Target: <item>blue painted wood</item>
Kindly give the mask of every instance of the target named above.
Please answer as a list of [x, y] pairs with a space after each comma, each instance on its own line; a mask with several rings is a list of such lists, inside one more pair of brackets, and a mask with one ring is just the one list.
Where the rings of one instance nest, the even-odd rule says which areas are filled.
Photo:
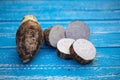
[[[79, 79], [86, 80], [98, 80], [96, 79], [103, 80], [119, 80], [120, 78], [120, 1], [118, 0], [102, 0], [98, 1], [94, 0], [62, 0], [58, 1], [54, 0], [48, 1], [50, 0], [40, 0], [42, 1], [34, 0], [29, 0], [31, 1], [23, 0], [19, 1], [15, 0], [10, 1], [8, 0], [1, 0], [0, 3], [0, 56], [0, 79], [8, 79], [6, 80], [15, 79], [48, 79], [57, 80], [55, 79], [64, 80], [74, 79], [81, 80]], [[18, 28], [20, 24], [20, 22], [23, 16], [29, 14], [31, 14], [36, 16], [41, 25], [43, 30], [44, 30], [49, 27], [57, 24], [61, 24], [66, 29], [68, 23], [74, 20], [79, 20], [83, 21], [88, 24], [89, 28], [90, 26], [91, 34], [89, 40], [94, 44], [97, 49], [97, 55], [95, 59], [91, 64], [85, 65], [81, 65], [75, 61], [73, 60], [65, 60], [58, 57], [57, 57], [56, 53], [56, 49], [44, 44], [34, 59], [29, 63], [25, 65], [21, 63], [17, 54], [15, 40], [15, 35]]]
[[[1, 2], [1, 8], [0, 15], [1, 13], [0, 21], [9, 20], [7, 21], [12, 21], [21, 20], [22, 17], [27, 14], [32, 14], [36, 16], [39, 20], [55, 20], [53, 21], [60, 20], [73, 20], [77, 19], [84, 20], [96, 20], [94, 19], [101, 20], [119, 20], [120, 16], [119, 17], [120, 12], [119, 5], [120, 5], [120, 1], [118, 0], [113, 1], [113, 0], [108, 1], [109, 4], [107, 4], [105, 0], [99, 1], [97, 2], [93, 0], [94, 1], [87, 2], [89, 1], [83, 1], [83, 0], [78, 3], [78, 1], [60, 1], [59, 3], [56, 1], [50, 1], [52, 2], [46, 1], [39, 1], [41, 2], [36, 1], [28, 2], [24, 1], [18, 2], [17, 1], [11, 2], [9, 1], [5, 2]], [[67, 9], [67, 10], [65, 9], [66, 7]], [[70, 9], [73, 8], [72, 10]], [[64, 5], [64, 9], [63, 7]], [[71, 15], [72, 13], [72, 17]], [[104, 6], [101, 6], [102, 5]], [[57, 14], [58, 13], [60, 14]]]
[[[84, 21], [89, 27], [91, 31], [91, 33], [119, 33], [120, 32], [120, 28], [119, 24], [120, 26], [120, 22], [118, 19], [117, 21], [115, 20], [111, 21]], [[16, 33], [16, 31], [20, 25], [20, 21], [18, 22], [0, 22], [0, 31], [6, 33]], [[54, 25], [60, 24], [61, 25], [66, 29], [67, 25], [72, 21], [43, 21], [39, 20], [39, 22], [43, 30], [45, 30], [45, 29], [50, 27]]]
[[[120, 66], [119, 62], [120, 60], [119, 56], [120, 57], [119, 53], [120, 49], [120, 48], [97, 48], [97, 55], [95, 59], [92, 63], [87, 65], [83, 65], [83, 66], [78, 63], [73, 60], [65, 60], [58, 57], [57, 56], [56, 49], [50, 48], [52, 49], [41, 49], [37, 55], [36, 58], [33, 59], [32, 62], [27, 64], [28, 65], [43, 65], [44, 68], [44, 65], [49, 65], [49, 66], [53, 65], [55, 66], [60, 65], [58, 66], [67, 65], [65, 66], [70, 65], [72, 66], [77, 65], [79, 67], [87, 67], [91, 66], [98, 67], [115, 66], [119, 67]], [[15, 64], [22, 65], [22, 64], [18, 58], [18, 55], [15, 53], [17, 53], [16, 49], [0, 49], [0, 55], [1, 53], [0, 60], [0, 64], [13, 64], [13, 65]], [[9, 67], [13, 67], [8, 65], [7, 65]], [[10, 59], [5, 59], [8, 58]]]
[[[120, 40], [119, 42], [120, 38], [120, 37], [117, 36], [120, 36], [120, 33], [108, 34], [105, 33], [104, 35], [104, 33], [100, 34], [94, 33], [96, 34], [91, 34], [89, 39], [95, 46], [96, 47], [120, 47]], [[16, 40], [15, 35], [16, 37], [15, 33], [1, 33], [0, 36], [1, 41], [0, 44], [0, 48], [3, 48], [9, 46], [7, 47], [11, 46], [9, 47], [15, 47], [16, 45]], [[42, 48], [49, 48], [49, 46], [44, 44], [43, 44]]]
[[[11, 2], [12, 1], [7, 0], [3, 1], [5, 0], [2, 0], [0, 4], [0, 6], [3, 10], [5, 7], [5, 10], [10, 9], [15, 9], [15, 11], [19, 9], [22, 10], [20, 9], [24, 10], [22, 9], [30, 10], [34, 9], [36, 10], [38, 9], [43, 10], [47, 9], [48, 10], [54, 9], [61, 10], [119, 10], [120, 8], [120, 1], [118, 0], [107, 0], [107, 4], [105, 0], [95, 1], [97, 0], [90, 0], [92, 1], [86, 0], [69, 0], [63, 1], [65, 0], [60, 0], [59, 2], [55, 0], [50, 0], [52, 1], [46, 0], [42, 1], [44, 0], [39, 1], [37, 0], [31, 0], [29, 1], [25, 0], [17, 1], [15, 0]], [[64, 9], [63, 7], [64, 5]]]
[[[74, 19], [81, 20], [96, 20], [94, 19], [99, 20], [119, 20], [120, 16], [118, 15], [120, 15], [120, 11], [119, 10], [117, 11], [112, 11], [114, 12], [110, 11], [99, 11], [101, 12], [97, 11], [53, 11], [55, 10], [49, 11], [46, 10], [42, 11], [40, 10], [36, 11], [32, 10], [34, 11], [15, 11], [17, 12], [13, 11], [9, 10], [10, 11], [1, 11], [0, 15], [1, 13], [0, 21], [11, 21], [9, 20], [14, 21], [20, 21], [23, 16], [27, 14], [31, 14], [35, 15], [38, 19], [39, 20], [49, 20], [47, 21], [54, 20], [52, 21], [63, 20], [63, 21], [66, 20], [64, 21], [71, 20], [76, 20]], [[72, 13], [72, 17], [71, 15]], [[55, 16], [57, 17], [54, 17]]]

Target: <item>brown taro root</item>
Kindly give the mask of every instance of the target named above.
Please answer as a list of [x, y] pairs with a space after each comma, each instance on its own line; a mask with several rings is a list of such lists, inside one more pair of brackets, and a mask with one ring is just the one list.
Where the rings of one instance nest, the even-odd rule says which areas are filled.
[[69, 23], [68, 27], [66, 29], [66, 36], [67, 38], [71, 38], [76, 40], [77, 39], [83, 39], [81, 38], [86, 39], [88, 39], [90, 34], [90, 30], [88, 26], [83, 22], [79, 21], [74, 21], [70, 23]]
[[57, 44], [57, 54], [60, 58], [67, 59], [72, 59], [72, 55], [71, 57], [69, 49], [72, 44], [72, 43], [76, 40], [68, 38], [64, 38], [60, 40], [59, 40]]
[[71, 45], [70, 50], [71, 55], [73, 58], [74, 59], [77, 61], [82, 64], [88, 64], [89, 63], [95, 58], [96, 54], [96, 50], [94, 46], [90, 41], [83, 39], [79, 39], [77, 40]]
[[64, 28], [60, 25], [56, 25], [56, 26], [51, 27], [45, 30], [44, 32], [44, 36], [45, 42], [49, 45], [53, 47], [57, 47], [57, 42], [61, 39], [65, 37], [65, 32]]
[[43, 33], [41, 27], [37, 21], [37, 20], [34, 16], [30, 15], [28, 15], [24, 17], [18, 30], [17, 29], [16, 38], [16, 44], [17, 46], [18, 54], [20, 58], [23, 63], [26, 63], [32, 60], [34, 56], [35, 56], [41, 45], [43, 40]]

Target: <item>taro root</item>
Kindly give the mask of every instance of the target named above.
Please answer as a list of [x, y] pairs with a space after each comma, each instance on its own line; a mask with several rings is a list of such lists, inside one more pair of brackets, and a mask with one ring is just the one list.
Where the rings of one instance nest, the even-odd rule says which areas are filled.
[[96, 49], [93, 44], [89, 41], [85, 39], [79, 39], [77, 40], [71, 45], [70, 50], [71, 55], [73, 58], [74, 59], [80, 63], [83, 64], [88, 64], [89, 63], [95, 58], [96, 54]]
[[18, 54], [20, 58], [23, 63], [27, 63], [27, 62], [31, 61], [36, 54], [40, 47], [42, 43], [43, 37], [43, 33], [41, 27], [37, 21], [37, 20], [34, 16], [30, 15], [28, 15], [24, 17], [22, 21], [18, 30], [17, 29], [16, 38], [16, 42]]
[[67, 38], [71, 38], [76, 40], [77, 39], [83, 38], [84, 39], [88, 39], [90, 34], [90, 30], [88, 26], [84, 23], [80, 21], [74, 21], [70, 23], [69, 23], [68, 27], [66, 29], [66, 36]]
[[64, 38], [60, 40], [59, 40], [57, 44], [57, 54], [60, 58], [67, 59], [72, 59], [72, 55], [71, 57], [69, 49], [72, 44], [72, 43], [76, 40], [68, 38]]
[[60, 25], [56, 25], [56, 26], [51, 27], [45, 30], [44, 32], [44, 36], [45, 42], [49, 45], [53, 47], [57, 47], [57, 42], [61, 39], [65, 37], [65, 32], [64, 28]]

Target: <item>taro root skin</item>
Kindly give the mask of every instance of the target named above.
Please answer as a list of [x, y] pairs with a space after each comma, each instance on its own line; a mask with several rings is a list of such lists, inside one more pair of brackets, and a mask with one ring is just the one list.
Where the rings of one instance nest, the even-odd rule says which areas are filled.
[[34, 16], [30, 15], [28, 15], [24, 17], [18, 30], [17, 29], [16, 38], [16, 42], [18, 54], [20, 58], [23, 63], [26, 63], [32, 60], [33, 58], [37, 53], [37, 52], [39, 49], [42, 43], [43, 39], [43, 35], [41, 27]]
[[44, 38], [46, 43], [51, 46], [56, 48], [57, 47], [57, 43], [60, 39], [65, 38], [65, 32], [64, 28], [60, 25], [56, 25], [54, 26], [53, 26], [49, 28], [44, 31]]
[[96, 54], [96, 49], [93, 44], [89, 41], [85, 39], [79, 39], [77, 40], [72, 44], [70, 48], [70, 52], [73, 58], [78, 62], [82, 64], [88, 64], [89, 63], [95, 58]]
[[71, 57], [69, 49], [72, 44], [75, 40], [74, 39], [66, 38], [62, 38], [64, 39], [60, 39], [57, 44], [57, 54], [60, 58], [67, 59], [72, 59], [72, 55]]

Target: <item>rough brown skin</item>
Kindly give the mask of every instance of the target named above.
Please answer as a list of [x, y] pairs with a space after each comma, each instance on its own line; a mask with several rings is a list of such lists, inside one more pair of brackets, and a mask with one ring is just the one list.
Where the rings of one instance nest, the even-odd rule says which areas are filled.
[[61, 52], [57, 49], [57, 53], [58, 57], [68, 60], [72, 59], [72, 56], [68, 54], [65, 54]]
[[44, 34], [44, 39], [46, 43], [46, 44], [50, 45], [49, 38], [49, 34], [52, 28], [53, 27], [49, 27], [51, 28], [45, 29]]
[[34, 56], [35, 56], [41, 45], [43, 40], [43, 34], [42, 30], [40, 26], [37, 22], [30, 20], [27, 21], [21, 24], [18, 30], [17, 29], [16, 38], [16, 42], [18, 53], [19, 56], [22, 62], [24, 63], [24, 61], [27, 60], [29, 61], [25, 62], [26, 63], [30, 61], [31, 61], [31, 58], [32, 60]]
[[89, 64], [89, 63], [93, 61], [91, 60], [85, 60], [76, 54], [73, 48], [73, 43], [70, 48], [70, 53], [73, 59], [75, 59], [78, 63], [82, 64], [86, 65], [84, 64]]

